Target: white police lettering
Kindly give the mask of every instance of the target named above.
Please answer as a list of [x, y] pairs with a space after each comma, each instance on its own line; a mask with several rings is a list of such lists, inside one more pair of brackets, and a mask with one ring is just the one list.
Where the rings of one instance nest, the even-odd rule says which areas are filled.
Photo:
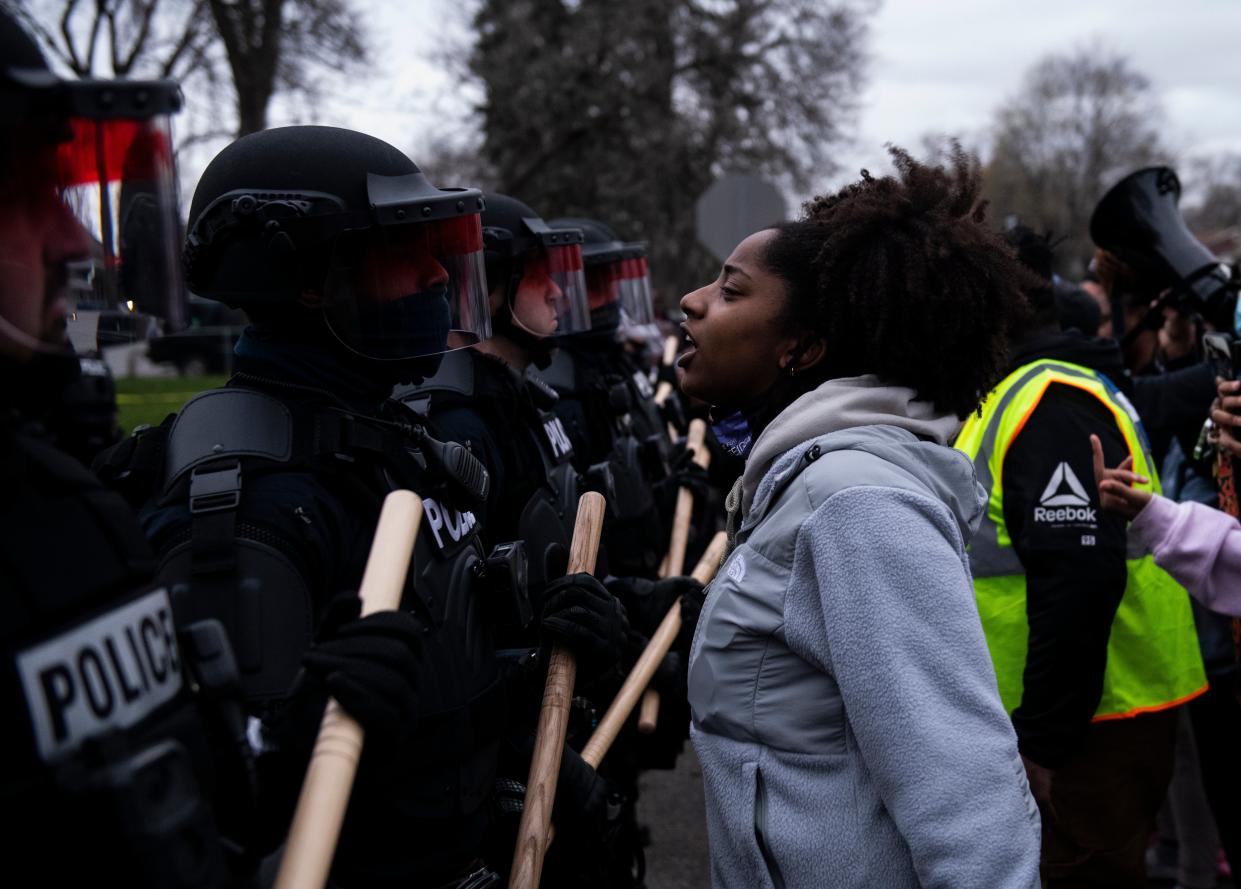
[[544, 420], [543, 427], [554, 456], [557, 460], [572, 455], [572, 446], [560, 418], [555, 417]]
[[82, 376], [95, 377], [107, 377], [109, 374], [108, 367], [105, 361], [101, 359], [85, 358], [81, 358], [79, 362]]
[[648, 399], [653, 398], [654, 392], [650, 382], [644, 374], [637, 370], [633, 375], [633, 379], [640, 394], [643, 398]]
[[177, 694], [182, 687], [183, 679], [168, 593], [160, 588], [19, 654], [16, 660], [40, 757], [51, 763], [76, 749], [83, 742], [106, 731], [131, 727]]
[[1055, 469], [1040, 498], [1039, 505], [1034, 508], [1034, 521], [1056, 525], [1079, 524], [1096, 525], [1097, 513], [1080, 481], [1067, 462], [1061, 462]]
[[424, 498], [423, 503], [424, 513], [438, 547], [443, 550], [446, 546], [442, 532], [446, 532], [452, 543], [456, 544], [466, 537], [476, 524], [476, 518], [471, 511], [462, 512], [445, 506], [430, 498]]

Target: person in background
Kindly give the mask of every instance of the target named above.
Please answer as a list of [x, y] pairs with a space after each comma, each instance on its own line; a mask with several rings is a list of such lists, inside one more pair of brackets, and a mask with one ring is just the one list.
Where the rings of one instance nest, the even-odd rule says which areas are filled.
[[1117, 517], [1099, 513], [1098, 500], [1082, 481], [1091, 479], [1092, 463], [1085, 436], [1094, 432], [1113, 463], [1134, 452], [1155, 485], [1154, 461], [1141, 425], [1120, 388], [1128, 382], [1117, 343], [1059, 329], [1051, 277], [1052, 255], [1047, 240], [1019, 227], [1007, 236], [1034, 278], [1024, 291], [1031, 310], [1008, 359], [1008, 374], [966, 421], [955, 446], [973, 458], [980, 480], [990, 495], [987, 513], [969, 548], [975, 590], [1004, 705], [1012, 717], [1026, 769], [1043, 813], [1042, 874], [1047, 886], [1145, 886], [1145, 838], [1171, 776], [1177, 706], [1206, 690], [1188, 596], [1152, 560], [1127, 557], [1124, 523]]
[[1091, 434], [1095, 475], [1103, 508], [1129, 521], [1129, 535], [1197, 599], [1212, 610], [1241, 617], [1241, 522], [1222, 511], [1192, 501], [1177, 503], [1141, 487], [1149, 485], [1148, 478], [1132, 471], [1132, 456], [1126, 457], [1116, 468], [1107, 468], [1099, 438]]
[[625, 610], [601, 581], [586, 573], [564, 576], [581, 489], [569, 437], [552, 410], [558, 396], [526, 371], [530, 366], [547, 364], [557, 334], [590, 328], [585, 279], [582, 273], [582, 233], [574, 227], [548, 225], [532, 208], [508, 194], [487, 193], [481, 217], [492, 336], [472, 348], [446, 355], [436, 373], [417, 385], [398, 387], [394, 396], [422, 414], [446, 440], [466, 444], [493, 480], [487, 500], [478, 509], [480, 533], [487, 549], [520, 538], [528, 558], [527, 600], [521, 616], [503, 608], [496, 622], [495, 645], [513, 678], [510, 712], [497, 767], [501, 812], [487, 838], [491, 866], [506, 877], [519, 822], [551, 643], [565, 645], [578, 662], [572, 728], [563, 751], [557, 789], [557, 821], [562, 838], [550, 849], [543, 878], [545, 886], [579, 885], [609, 872], [629, 873], [629, 864], [609, 860], [618, 848], [617, 795], [609, 781], [584, 762], [571, 746], [592, 712], [602, 712], [620, 676], [629, 628]]

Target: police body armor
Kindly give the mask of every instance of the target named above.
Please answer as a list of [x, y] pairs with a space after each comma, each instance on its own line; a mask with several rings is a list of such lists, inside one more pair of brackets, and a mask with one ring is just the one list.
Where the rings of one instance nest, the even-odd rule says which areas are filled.
[[0, 480], [7, 493], [0, 511], [0, 570], [7, 613], [3, 622], [4, 682], [11, 720], [0, 748], [7, 771], [3, 784], [4, 809], [14, 818], [8, 830], [10, 866], [52, 886], [111, 879], [132, 886], [194, 887], [224, 885], [225, 868], [213, 815], [203, 793], [220, 777], [205, 746], [204, 726], [192, 692], [193, 657], [179, 645], [168, 590], [151, 586], [155, 562], [129, 508], [76, 461], [37, 435], [19, 431], [0, 440]]
[[[395, 848], [409, 849], [412, 836], [420, 849], [453, 848], [485, 830], [485, 804], [493, 790], [496, 749], [506, 717], [504, 685], [494, 654], [493, 618], [480, 575], [484, 560], [475, 520], [462, 489], [487, 488], [486, 472], [462, 449], [448, 453], [453, 465], [443, 465], [443, 448], [401, 405], [390, 402], [382, 419], [332, 406], [291, 403], [256, 389], [233, 386], [203, 392], [187, 403], [169, 428], [165, 447], [136, 449], [163, 453], [162, 503], [188, 502], [192, 527], [180, 540], [163, 541], [161, 575], [174, 580], [174, 607], [179, 621], [219, 617], [234, 641], [245, 699], [253, 715], [268, 715], [291, 688], [315, 631], [316, 604], [291, 556], [307, 545], [245, 521], [244, 480], [265, 473], [305, 472], [356, 499], [360, 514], [378, 515], [382, 499], [391, 489], [408, 488], [423, 496], [424, 514], [412, 556], [401, 606], [425, 622], [422, 664], [436, 675], [420, 683], [419, 718], [408, 753], [381, 781], [388, 806], [369, 798], [366, 829], [351, 830], [347, 820], [339, 848], [350, 862], [377, 860], [391, 866]], [[380, 875], [352, 872], [353, 880], [400, 877], [389, 870]], [[427, 860], [410, 851], [409, 867], [423, 867]]]
[[[529, 588], [537, 597], [531, 608], [537, 613], [543, 603], [536, 599], [548, 582], [564, 573], [581, 490], [581, 478], [573, 463], [574, 451], [560, 418], [549, 410], [558, 398], [544, 383], [518, 378], [510, 369], [471, 349], [446, 354], [437, 374], [415, 387], [404, 388], [396, 395], [414, 410], [434, 420], [436, 413], [457, 406], [483, 415], [490, 429], [514, 435], [511, 454], [517, 467], [509, 490], [502, 492], [486, 532], [495, 540], [521, 539], [529, 559]], [[509, 399], [503, 379], [492, 375], [512, 374], [511, 384], [529, 401]]]
[[669, 445], [649, 381], [637, 369], [616, 365], [597, 354], [587, 361], [571, 347], [560, 348], [548, 368], [536, 374], [562, 398], [556, 409], [576, 440], [585, 440], [584, 457], [593, 464], [585, 469], [590, 479], [606, 473], [610, 496], [605, 538], [611, 574], [653, 577], [667, 545], [668, 533], [658, 507], [653, 486], [668, 475]]

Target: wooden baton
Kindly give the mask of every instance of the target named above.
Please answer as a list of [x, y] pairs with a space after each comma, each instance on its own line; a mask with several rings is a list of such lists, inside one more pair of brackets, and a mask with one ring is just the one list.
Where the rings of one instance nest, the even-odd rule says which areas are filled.
[[[333, 699], [329, 699], [291, 825], [287, 842], [274, 889], [320, 889], [326, 884], [365, 737], [362, 727]], [[422, 513], [422, 501], [409, 490], [390, 491], [384, 501], [359, 590], [362, 616], [399, 607]]]
[[662, 359], [663, 366], [672, 366], [675, 362], [679, 344], [678, 338], [674, 335], [670, 335], [665, 338]]
[[[562, 646], [554, 646], [549, 661], [543, 700], [509, 883], [510, 889], [537, 889], [547, 846], [559, 769], [567, 728], [576, 670], [574, 657]], [[594, 571], [606, 502], [599, 493], [589, 492], [580, 497], [568, 565], [568, 574]]]
[[[693, 510], [693, 495], [687, 488], [680, 488], [678, 495], [669, 552], [660, 567], [660, 577], [676, 576], [683, 572], [685, 553], [688, 542], [688, 533]], [[693, 450], [695, 463], [705, 469], [710, 465], [710, 452], [705, 446], [706, 423], [701, 418], [691, 421], [688, 433], [688, 446]], [[642, 701], [638, 725], [639, 731], [645, 734], [652, 734], [657, 726], [659, 706], [659, 693], [653, 689], [647, 691]]]
[[[690, 524], [693, 511], [693, 494], [688, 488], [679, 488], [666, 566], [662, 566], [661, 577], [675, 576], [683, 573]], [[701, 419], [696, 419], [690, 422], [687, 443], [693, 454], [693, 462], [704, 469], [708, 467], [710, 462], [710, 454], [705, 445], [706, 423]]]
[[[583, 750], [581, 757], [593, 767], [597, 768], [657, 670], [658, 666], [670, 649], [682, 626], [679, 596], [655, 632]], [[721, 531], [715, 535], [691, 575], [702, 584], [710, 583], [719, 565], [727, 545], [726, 534]]]
[[[679, 342], [676, 336], [665, 337], [662, 364], [666, 367], [671, 367], [675, 362]], [[655, 390], [654, 401], [657, 406], [662, 408], [669, 397], [673, 392], [673, 384], [665, 380], [659, 383]], [[674, 442], [677, 440], [677, 429], [669, 422], [667, 428], [669, 439]]]

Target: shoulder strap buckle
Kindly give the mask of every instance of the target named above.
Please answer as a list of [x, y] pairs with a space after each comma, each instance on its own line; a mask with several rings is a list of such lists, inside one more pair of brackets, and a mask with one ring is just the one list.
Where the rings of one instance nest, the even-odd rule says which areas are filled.
[[191, 471], [189, 495], [189, 507], [191, 514], [197, 515], [236, 509], [239, 504], [242, 478], [239, 462], [234, 460], [224, 466], [215, 468], [196, 467]]

